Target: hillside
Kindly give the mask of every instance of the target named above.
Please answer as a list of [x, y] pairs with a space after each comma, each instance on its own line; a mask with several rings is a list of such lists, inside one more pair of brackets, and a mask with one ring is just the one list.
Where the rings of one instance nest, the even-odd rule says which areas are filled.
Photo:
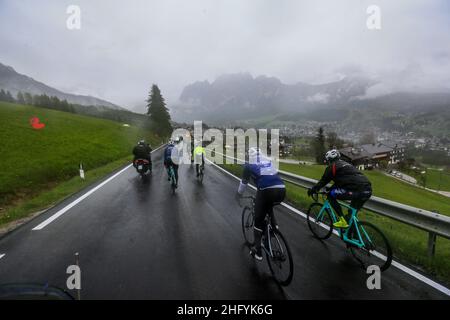
[[11, 67], [0, 63], [0, 89], [8, 90], [15, 97], [19, 91], [23, 92], [27, 92], [33, 95], [41, 94], [45, 94], [49, 96], [55, 96], [62, 100], [66, 99], [69, 103], [90, 106], [102, 106], [117, 109], [124, 109], [110, 102], [90, 96], [78, 95], [66, 93], [51, 87], [32, 78], [17, 72]]
[[[0, 208], [14, 200], [37, 192], [77, 175], [80, 161], [86, 171], [96, 168], [131, 154], [132, 147], [140, 138], [144, 137], [154, 146], [158, 145], [159, 141], [154, 135], [132, 126], [126, 127], [117, 122], [46, 109], [0, 102], [0, 162]], [[33, 130], [28, 120], [33, 117], [38, 117], [46, 126], [41, 130]]]

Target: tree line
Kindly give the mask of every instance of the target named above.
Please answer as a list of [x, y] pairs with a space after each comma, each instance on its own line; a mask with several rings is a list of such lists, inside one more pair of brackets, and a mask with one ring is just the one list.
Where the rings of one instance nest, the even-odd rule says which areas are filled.
[[19, 91], [15, 98], [9, 90], [0, 89], [0, 101], [38, 107], [79, 114], [111, 120], [118, 122], [130, 124], [148, 129], [153, 131], [160, 136], [165, 137], [171, 134], [172, 130], [171, 119], [168, 109], [160, 90], [157, 85], [152, 85], [147, 101], [147, 114], [139, 114], [126, 110], [122, 110], [99, 106], [87, 106], [69, 103], [66, 99], [62, 100], [55, 96], [49, 96], [45, 94], [33, 95], [27, 92], [23, 92]]
[[62, 100], [55, 96], [49, 96], [45, 94], [37, 95], [33, 95], [27, 92], [23, 93], [20, 90], [14, 98], [10, 91], [6, 91], [2, 88], [0, 91], [0, 101], [22, 104], [51, 109], [74, 113], [75, 111], [73, 105], [71, 104], [65, 99]]

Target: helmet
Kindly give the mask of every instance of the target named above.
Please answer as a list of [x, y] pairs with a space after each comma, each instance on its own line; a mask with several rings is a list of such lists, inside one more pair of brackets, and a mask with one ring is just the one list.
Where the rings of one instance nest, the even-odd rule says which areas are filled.
[[180, 137], [175, 137], [173, 140], [174, 143], [179, 143], [180, 141]]
[[261, 151], [260, 149], [255, 147], [250, 147], [252, 148], [249, 148], [248, 152], [248, 156], [251, 158], [261, 155]]
[[138, 143], [138, 145], [145, 145], [146, 144], [145, 140], [140, 140]]
[[325, 155], [325, 160], [328, 162], [336, 160], [340, 158], [340, 154], [338, 150], [334, 149], [327, 151]]

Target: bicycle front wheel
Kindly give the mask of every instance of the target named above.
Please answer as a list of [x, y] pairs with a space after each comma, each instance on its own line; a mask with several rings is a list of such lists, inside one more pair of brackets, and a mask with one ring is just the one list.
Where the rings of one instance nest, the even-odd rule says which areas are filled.
[[253, 233], [254, 227], [254, 216], [251, 208], [246, 206], [243, 210], [242, 215], [242, 229], [245, 241], [248, 246], [253, 246], [254, 244], [254, 231]]
[[280, 285], [285, 286], [289, 285], [291, 283], [293, 276], [293, 261], [291, 252], [287, 242], [281, 232], [276, 229], [271, 229], [269, 233], [271, 238], [265, 244], [269, 246], [266, 250], [266, 256], [269, 267], [272, 274], [275, 279]]
[[331, 214], [328, 210], [321, 210], [323, 205], [319, 203], [312, 203], [309, 208], [307, 212], [307, 223], [309, 228], [315, 237], [321, 240], [327, 239], [331, 236], [333, 229], [333, 222]]
[[360, 221], [358, 227], [361, 238], [360, 239], [354, 227], [351, 233], [351, 237], [356, 240], [362, 240], [364, 246], [360, 248], [355, 246], [350, 247], [351, 252], [355, 259], [366, 269], [371, 265], [375, 265], [379, 267], [381, 271], [387, 270], [391, 264], [393, 255], [391, 247], [385, 235], [374, 225], [368, 222]]

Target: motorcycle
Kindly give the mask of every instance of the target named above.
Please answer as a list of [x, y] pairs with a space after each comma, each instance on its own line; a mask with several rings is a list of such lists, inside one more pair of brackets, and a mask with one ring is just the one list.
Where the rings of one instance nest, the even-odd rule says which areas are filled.
[[134, 161], [134, 165], [137, 171], [143, 179], [149, 173], [150, 175], [152, 170], [151, 166], [151, 162], [145, 159], [137, 159]]

